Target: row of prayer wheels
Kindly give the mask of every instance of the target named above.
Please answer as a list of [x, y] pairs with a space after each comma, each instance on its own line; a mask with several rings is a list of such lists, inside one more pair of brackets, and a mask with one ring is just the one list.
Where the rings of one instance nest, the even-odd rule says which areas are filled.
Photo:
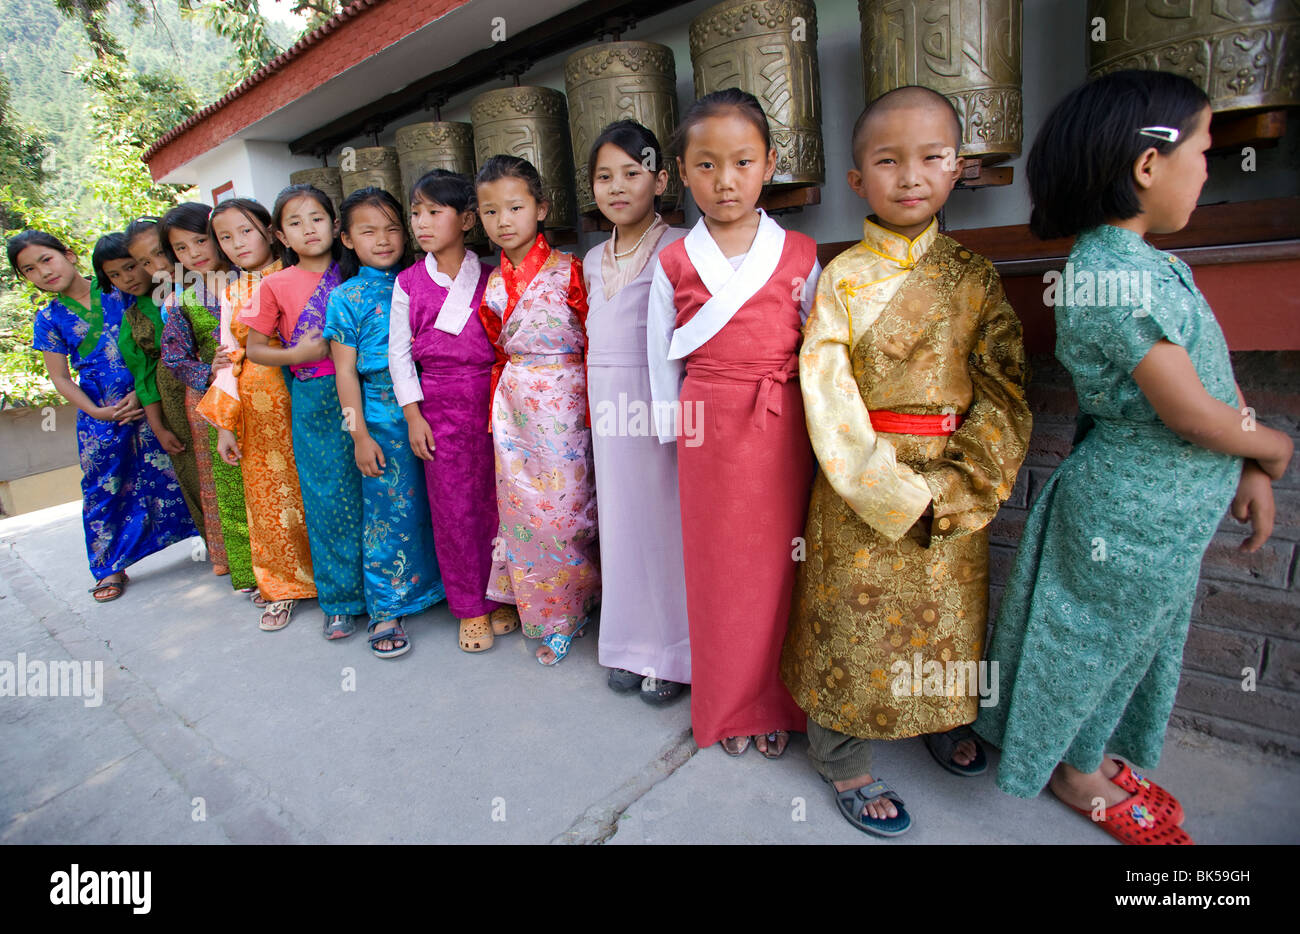
[[[391, 191], [402, 204], [415, 180], [433, 167], [470, 174], [491, 155], [504, 152], [526, 158], [538, 168], [552, 206], [547, 225], [566, 229], [597, 209], [585, 169], [591, 143], [610, 122], [628, 117], [650, 128], [665, 146], [678, 120], [675, 62], [670, 48], [651, 42], [613, 41], [578, 50], [565, 61], [566, 95], [546, 87], [512, 87], [480, 93], [471, 103], [471, 123], [425, 122], [399, 128], [395, 146], [344, 150], [338, 166], [294, 172], [293, 181], [311, 181], [338, 201], [360, 187], [375, 185]], [[1021, 42], [1022, 0], [858, 0], [866, 100], [902, 85], [921, 84], [948, 96], [963, 120], [962, 156], [990, 164], [1018, 156], [1022, 137]], [[1292, 0], [1225, 3], [1241, 22], [1209, 12], [1210, 3], [1119, 0], [1090, 0], [1090, 75], [1130, 66], [1180, 71], [1207, 88], [1216, 111], [1300, 103], [1296, 72], [1271, 51], [1300, 44], [1300, 17]], [[816, 11], [812, 0], [726, 0], [697, 16], [688, 27], [696, 97], [735, 85], [755, 95], [768, 116], [777, 157], [773, 186], [799, 187], [824, 183], [825, 165], [821, 125]], [[672, 155], [665, 153], [670, 182], [662, 202], [667, 210], [680, 205], [683, 191]], [[1094, 33], [1098, 16], [1110, 30], [1102, 40]], [[1235, 44], [1242, 51], [1234, 58], [1225, 51]]]

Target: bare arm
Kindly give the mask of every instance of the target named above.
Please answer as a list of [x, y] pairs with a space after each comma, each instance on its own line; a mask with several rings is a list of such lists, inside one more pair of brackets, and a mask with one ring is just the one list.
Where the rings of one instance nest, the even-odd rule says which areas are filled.
[[1240, 411], [1213, 398], [1204, 388], [1192, 362], [1183, 348], [1167, 340], [1159, 340], [1133, 371], [1133, 378], [1160, 418], [1169, 429], [1188, 442], [1213, 451], [1256, 460], [1261, 468], [1273, 479], [1281, 478], [1291, 457], [1293, 444], [1287, 435], [1244, 417]]
[[81, 388], [71, 377], [67, 355], [42, 350], [42, 356], [50, 379], [60, 393], [80, 410], [97, 419], [108, 421], [114, 420], [115, 412], [113, 407], [95, 405]]
[[312, 362], [324, 359], [329, 355], [328, 344], [321, 336], [319, 331], [310, 332], [296, 346], [289, 348], [271, 345], [268, 336], [250, 327], [247, 339], [246, 356], [253, 362], [268, 366], [284, 366]]
[[363, 406], [360, 383], [356, 368], [357, 353], [355, 348], [335, 341], [329, 341], [330, 351], [335, 368], [336, 388], [343, 414], [343, 426], [353, 438], [354, 456], [358, 468], [365, 477], [378, 477], [383, 471], [385, 462], [382, 450], [369, 434], [363, 415]]

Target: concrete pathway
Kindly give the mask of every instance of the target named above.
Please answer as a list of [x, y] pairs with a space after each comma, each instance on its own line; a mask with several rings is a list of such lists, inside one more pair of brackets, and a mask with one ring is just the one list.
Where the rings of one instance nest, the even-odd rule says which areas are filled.
[[[839, 816], [829, 792], [806, 763], [801, 735], [781, 761], [767, 761], [754, 750], [734, 762], [716, 747], [699, 751], [690, 738], [688, 700], [660, 710], [607, 690], [592, 638], [580, 640], [560, 668], [546, 669], [533, 662], [534, 644], [513, 633], [480, 657], [458, 650], [455, 624], [443, 605], [408, 622], [414, 650], [391, 663], [370, 656], [362, 635], [329, 644], [320, 635], [321, 614], [313, 601], [300, 604], [288, 629], [271, 635], [257, 630], [257, 611], [194, 556], [197, 540], [176, 545], [134, 566], [124, 598], [99, 606], [89, 596], [79, 503], [0, 521], [0, 668], [19, 661], [103, 663], [103, 698], [0, 696], [0, 841], [7, 843], [571, 842], [648, 843], [1108, 843], [1111, 839], [1046, 795], [1027, 803], [998, 792], [990, 776], [965, 780], [938, 769], [918, 739], [876, 746], [879, 771], [905, 797], [916, 824], [900, 841], [880, 841], [855, 831]], [[1300, 764], [1172, 729], [1156, 779], [1179, 795], [1189, 815], [1186, 827], [1199, 843], [1300, 843]]]

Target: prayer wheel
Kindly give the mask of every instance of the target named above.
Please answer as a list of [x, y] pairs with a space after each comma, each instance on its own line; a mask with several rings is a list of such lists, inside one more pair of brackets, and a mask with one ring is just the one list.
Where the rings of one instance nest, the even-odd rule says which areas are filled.
[[353, 149], [349, 147], [343, 149], [340, 155], [340, 165], [343, 194], [345, 198], [354, 192], [366, 187], [377, 187], [385, 189], [395, 197], [400, 205], [406, 205], [406, 195], [403, 191], [397, 153], [393, 147], [384, 146]]
[[1020, 155], [1022, 142], [1022, 0], [858, 0], [867, 101], [903, 85], [922, 85], [945, 95], [961, 117], [963, 136], [959, 155], [991, 164]]
[[476, 163], [480, 166], [493, 155], [504, 154], [525, 159], [534, 165], [541, 176], [544, 193], [551, 204], [545, 224], [549, 228], [575, 228], [577, 224], [572, 192], [573, 164], [569, 146], [567, 109], [564, 95], [558, 91], [543, 87], [511, 87], [486, 92], [474, 98], [471, 104], [471, 120], [473, 125]]
[[442, 169], [462, 174], [472, 180], [475, 172], [473, 126], [467, 122], [420, 122], [396, 130], [396, 145], [403, 190], [402, 204], [407, 205], [412, 186], [421, 176], [433, 169]]
[[824, 183], [825, 165], [821, 128], [816, 13], [812, 0], [726, 0], [696, 17], [688, 27], [696, 97], [730, 87], [738, 87], [756, 96], [767, 115], [777, 156], [773, 185], [797, 187]]
[[337, 167], [327, 166], [296, 171], [290, 174], [290, 184], [310, 184], [322, 191], [329, 197], [337, 212], [344, 197], [340, 172]]
[[[650, 129], [659, 140], [661, 150], [665, 150], [677, 122], [676, 74], [673, 53], [667, 46], [649, 42], [618, 41], [604, 43], [578, 51], [566, 60], [565, 73], [578, 208], [580, 215], [598, 211], [587, 173], [591, 144], [609, 124], [622, 119], [631, 119]], [[661, 200], [662, 210], [673, 210], [681, 201], [681, 186], [675, 161], [665, 152], [664, 164], [653, 169], [666, 168], [669, 174], [668, 186]]]
[[1145, 4], [1126, 0], [1090, 0], [1088, 5], [1089, 31], [1089, 78], [1124, 69], [1144, 69], [1171, 72], [1192, 80], [1206, 92], [1214, 112], [1300, 106], [1300, 4], [1293, 0], [1220, 0], [1212, 3], [1189, 0], [1146, 0]]

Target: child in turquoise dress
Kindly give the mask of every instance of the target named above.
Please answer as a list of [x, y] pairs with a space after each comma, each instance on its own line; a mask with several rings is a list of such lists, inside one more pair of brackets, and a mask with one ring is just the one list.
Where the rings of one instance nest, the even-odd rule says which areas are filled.
[[1026, 164], [1033, 202], [1031, 229], [1042, 238], [1077, 235], [1063, 278], [1049, 284], [1056, 292], [1057, 356], [1072, 374], [1081, 413], [1079, 438], [1072, 453], [1051, 476], [1031, 510], [996, 623], [989, 653], [999, 680], [998, 705], [982, 708], [974, 729], [1002, 749], [997, 784], [1011, 794], [1032, 798], [1045, 786], [1125, 843], [1191, 843], [1175, 798], [1108, 752], [1150, 768], [1157, 764], [1175, 696], [1202, 557], [1229, 503], [1233, 516], [1254, 526], [1242, 550], [1256, 551], [1272, 532], [1272, 481], [1282, 477], [1293, 450], [1289, 437], [1246, 418], [1222, 332], [1185, 262], [1148, 244], [1145, 236], [1179, 231], [1187, 223], [1207, 176], [1210, 111], [1208, 98], [1191, 81], [1164, 72], [1126, 71], [1104, 76], [1072, 92], [1051, 112]]
[[388, 362], [389, 319], [394, 284], [406, 258], [402, 208], [390, 193], [370, 186], [350, 194], [340, 206], [340, 234], [345, 249], [339, 263], [342, 283], [330, 293], [323, 332], [330, 345], [339, 402], [344, 416], [344, 427], [351, 436], [355, 466], [360, 471], [363, 503], [362, 559], [371, 651], [380, 658], [396, 658], [412, 647], [402, 618], [421, 612], [446, 597], [437, 563], [423, 467], [409, 445], [405, 417], [395, 398]]

